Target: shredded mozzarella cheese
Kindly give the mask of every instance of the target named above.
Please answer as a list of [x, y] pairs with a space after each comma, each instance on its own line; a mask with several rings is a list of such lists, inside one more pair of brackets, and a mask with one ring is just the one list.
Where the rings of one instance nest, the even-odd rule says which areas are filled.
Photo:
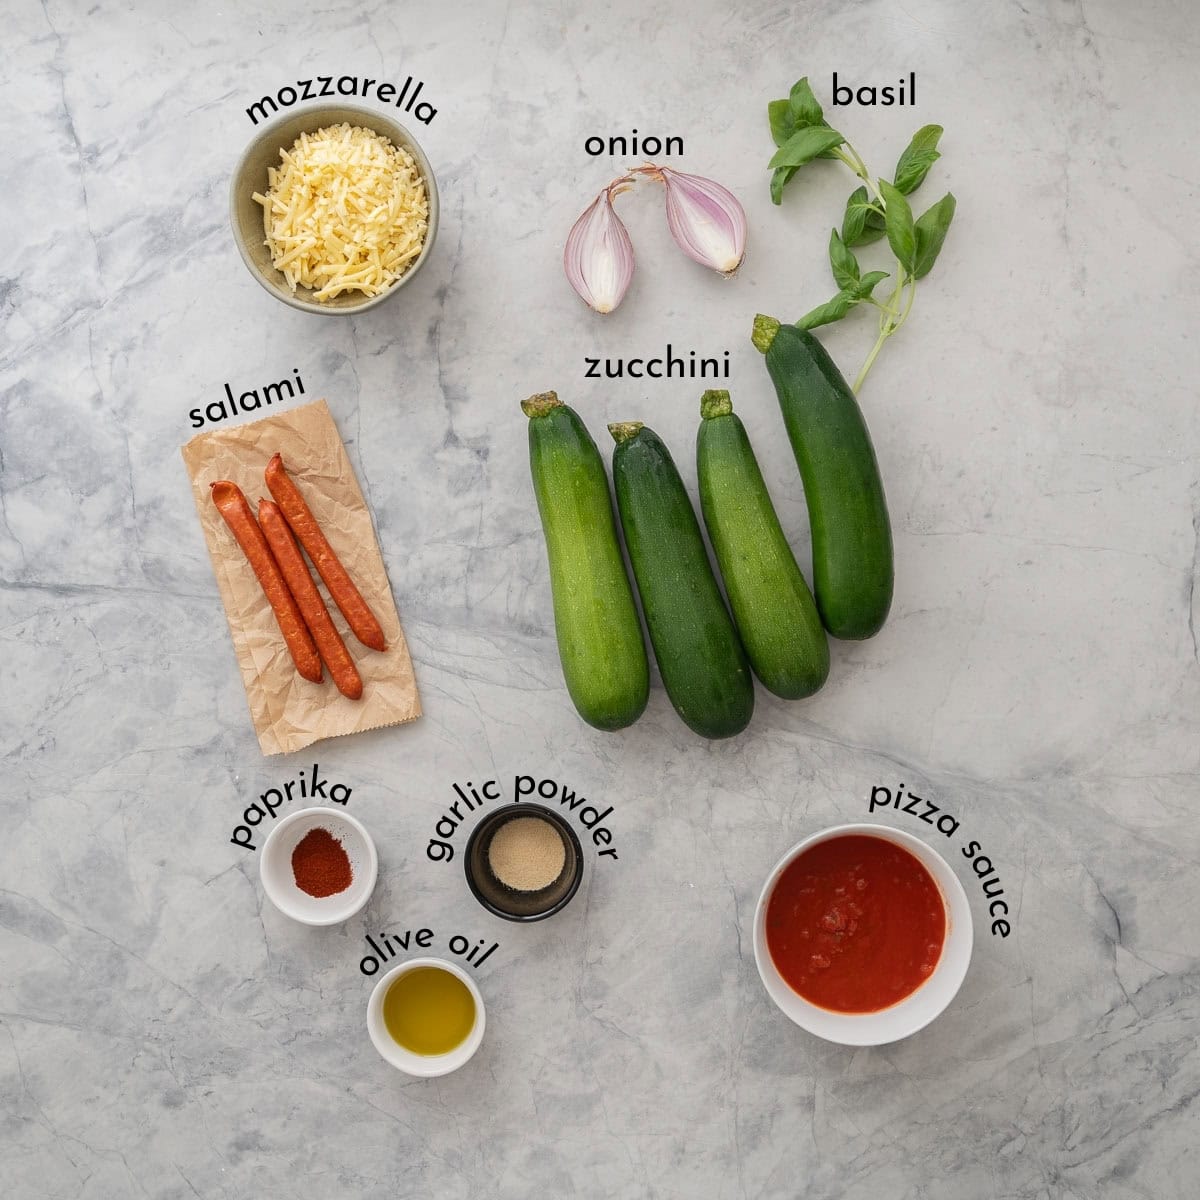
[[268, 194], [255, 193], [253, 199], [263, 206], [266, 241], [274, 267], [283, 273], [293, 294], [300, 285], [313, 291], [313, 299], [323, 302], [353, 289], [374, 297], [392, 285], [419, 255], [427, 232], [428, 203], [424, 181], [411, 155], [373, 131], [345, 123], [302, 134], [289, 150], [280, 150], [282, 166], [268, 168]]

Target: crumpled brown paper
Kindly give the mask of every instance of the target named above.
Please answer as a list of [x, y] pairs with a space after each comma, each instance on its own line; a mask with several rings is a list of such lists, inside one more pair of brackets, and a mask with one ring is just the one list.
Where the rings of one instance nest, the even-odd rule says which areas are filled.
[[[230, 627], [254, 726], [264, 755], [296, 751], [325, 738], [411, 721], [422, 714], [412, 665], [368, 509], [326, 402], [322, 400], [247, 424], [197, 435], [181, 449]], [[210, 496], [210, 483], [226, 478], [240, 485], [255, 513], [260, 498], [270, 498], [263, 472], [275, 452], [282, 454], [284, 464], [344, 566], [381, 623], [388, 649], [384, 652], [371, 651], [355, 638], [314, 570], [313, 576], [363, 680], [363, 697], [355, 702], [339, 694], [326, 669], [322, 683], [309, 682], [298, 675], [271, 608], [250, 565]]]

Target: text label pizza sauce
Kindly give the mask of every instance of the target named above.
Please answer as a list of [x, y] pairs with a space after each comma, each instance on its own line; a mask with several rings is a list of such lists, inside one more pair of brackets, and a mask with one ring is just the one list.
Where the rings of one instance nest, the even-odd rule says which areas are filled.
[[767, 945], [773, 962], [786, 983], [806, 1001], [828, 1010], [847, 1013], [877, 1012], [904, 999], [930, 978], [941, 956], [947, 930], [946, 908], [941, 892], [927, 869], [911, 852], [892, 842], [876, 836], [849, 834], [822, 841], [801, 853], [781, 874], [768, 901], [765, 926]]

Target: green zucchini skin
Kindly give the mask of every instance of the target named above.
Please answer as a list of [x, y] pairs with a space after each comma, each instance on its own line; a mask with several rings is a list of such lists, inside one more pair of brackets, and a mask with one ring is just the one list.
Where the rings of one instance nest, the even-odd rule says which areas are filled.
[[645, 709], [649, 692], [649, 667], [640, 621], [619, 543], [605, 468], [597, 446], [578, 415], [549, 392], [527, 400], [522, 406], [529, 417], [529, 443], [531, 474], [548, 553], [557, 642], [567, 689], [581, 717], [595, 728], [611, 732], [633, 724]]
[[697, 438], [697, 465], [702, 512], [739, 634], [755, 674], [768, 690], [784, 699], [799, 699], [816, 693], [827, 679], [830, 665], [829, 645], [816, 604], [784, 534], [744, 426], [730, 404], [727, 392], [709, 391], [702, 400], [702, 419]]
[[822, 345], [810, 332], [782, 324], [766, 350], [766, 365], [775, 386], [786, 429], [803, 483], [812, 532], [814, 592], [823, 624], [833, 636], [844, 639], [866, 639], [876, 634], [885, 622], [892, 600], [894, 581], [893, 544], [885, 497], [871, 440], [855, 395]]
[[701, 737], [716, 739], [737, 735], [749, 724], [754, 708], [753, 682], [746, 656], [713, 574], [694, 509], [668, 449], [653, 432], [637, 423], [609, 427], [617, 441], [613, 457], [613, 474], [619, 514], [652, 645], [666, 692], [683, 722]]

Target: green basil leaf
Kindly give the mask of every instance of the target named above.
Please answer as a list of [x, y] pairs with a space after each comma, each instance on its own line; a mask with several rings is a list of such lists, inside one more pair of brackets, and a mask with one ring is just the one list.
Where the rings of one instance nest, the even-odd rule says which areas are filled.
[[858, 284], [857, 293], [860, 298], [864, 299], [870, 296], [877, 285], [884, 279], [888, 278], [888, 272], [880, 271], [872, 271], [862, 277]]
[[938, 125], [926, 125], [916, 133], [898, 161], [894, 179], [896, 188], [907, 196], [917, 189], [924, 180], [930, 168], [940, 155], [936, 148], [944, 129]]
[[942, 156], [935, 150], [920, 151], [913, 155], [905, 162], [898, 164], [895, 182], [896, 187], [905, 195], [911, 194], [920, 186], [935, 161]]
[[848, 245], [854, 245], [865, 227], [866, 219], [871, 213], [866, 187], [859, 187], [847, 199], [842, 225], [842, 239]]
[[777, 205], [781, 204], [783, 188], [787, 184], [798, 169], [797, 167], [779, 167], [772, 172], [770, 191], [773, 203]]
[[901, 265], [911, 274], [915, 274], [916, 246], [916, 237], [913, 216], [907, 201], [895, 186], [882, 179], [879, 186], [885, 202], [885, 230], [890, 245]]
[[885, 228], [884, 219], [872, 204], [865, 187], [860, 187], [848, 198], [842, 226], [842, 239], [849, 248], [867, 245], [877, 241], [884, 236]]
[[[815, 96], [806, 78], [799, 81], [792, 89], [787, 104], [793, 133], [805, 128], [815, 127], [830, 128], [824, 117], [822, 108]], [[837, 157], [831, 146], [823, 150], [815, 156], [824, 159], [833, 159]]]
[[868, 225], [854, 242], [850, 244], [855, 248], [870, 245], [882, 239], [885, 235], [885, 231], [881, 224], [877, 227], [873, 227]]
[[860, 268], [855, 256], [846, 246], [839, 235], [837, 229], [832, 229], [829, 245], [829, 254], [833, 278], [839, 289], [851, 291], [857, 295], [860, 275]]
[[789, 98], [789, 105], [797, 127], [808, 127], [823, 123], [823, 111], [809, 84], [806, 76], [792, 87]]
[[845, 139], [840, 133], [825, 126], [813, 126], [799, 130], [777, 151], [768, 164], [772, 168], [787, 166], [800, 166], [812, 160], [825, 151], [841, 145]]
[[885, 236], [885, 228], [883, 216], [872, 210], [868, 210], [862, 231], [854, 239], [846, 239], [849, 246], [860, 247], [876, 242]]
[[768, 113], [771, 131], [776, 145], [781, 147], [795, 133], [798, 127], [788, 99], [770, 101], [768, 107]]
[[917, 279], [923, 278], [932, 268], [939, 254], [956, 209], [956, 198], [949, 193], [917, 219], [915, 226], [916, 244], [915, 264], [912, 272]]
[[801, 329], [810, 329], [842, 319], [858, 302], [859, 297], [847, 290], [841, 290], [829, 301], [815, 308], [797, 321], [796, 326]]

